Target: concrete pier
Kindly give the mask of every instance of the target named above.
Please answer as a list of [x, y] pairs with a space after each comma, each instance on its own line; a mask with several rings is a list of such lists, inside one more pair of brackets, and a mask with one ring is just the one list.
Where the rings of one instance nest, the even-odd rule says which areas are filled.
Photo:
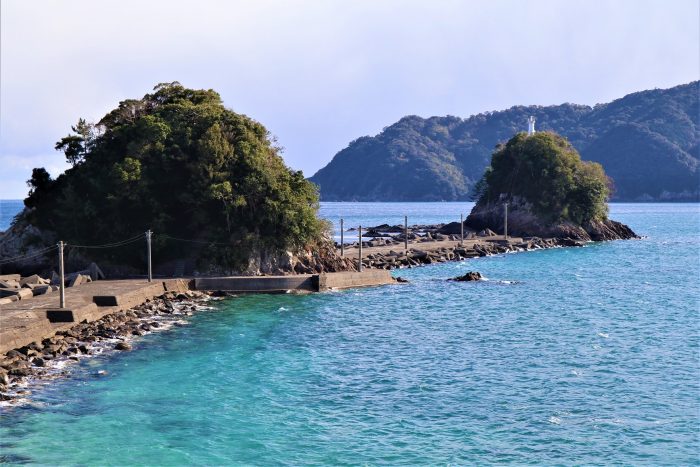
[[389, 271], [385, 270], [366, 270], [362, 272], [342, 272], [315, 274], [306, 274], [283, 276], [265, 276], [245, 277], [239, 276], [194, 278], [194, 289], [199, 290], [218, 290], [245, 293], [249, 292], [258, 293], [279, 293], [289, 291], [315, 292], [333, 289], [341, 289], [385, 285], [395, 283]]
[[[162, 294], [167, 291], [185, 291], [189, 289], [189, 281], [180, 279], [174, 279], [148, 283], [143, 280], [113, 280], [97, 281], [66, 289], [66, 307], [59, 310], [58, 298], [55, 294], [42, 295], [0, 306], [0, 353], [51, 337], [58, 331], [65, 330], [84, 320], [93, 321], [101, 318], [105, 315], [130, 308]], [[64, 318], [69, 312], [73, 320], [69, 322], [51, 322], [48, 317], [55, 310]], [[94, 300], [96, 296], [110, 297], [112, 302], [100, 307]]]
[[394, 282], [389, 271], [381, 270], [368, 270], [361, 273], [351, 272], [280, 276], [242, 276], [187, 279], [172, 279], [149, 282], [142, 280], [101, 280], [66, 288], [66, 303], [64, 308], [59, 308], [58, 298], [55, 294], [41, 295], [0, 306], [0, 354], [54, 336], [57, 331], [66, 330], [84, 320], [89, 322], [97, 320], [108, 314], [129, 309], [170, 291], [181, 292], [192, 289], [212, 291], [217, 290], [245, 293], [280, 293], [290, 290], [308, 292], [390, 284]]

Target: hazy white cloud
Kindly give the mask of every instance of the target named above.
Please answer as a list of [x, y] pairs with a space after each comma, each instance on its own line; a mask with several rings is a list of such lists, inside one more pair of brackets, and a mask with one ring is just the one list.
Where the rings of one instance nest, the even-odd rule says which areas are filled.
[[217, 89], [228, 107], [262, 121], [281, 141], [288, 164], [311, 175], [352, 139], [377, 132], [406, 114], [465, 116], [518, 104], [593, 103], [608, 101], [633, 91], [671, 86], [699, 78], [698, 0], [654, 1], [632, 0], [591, 1], [523, 0], [437, 1], [374, 0], [258, 1], [161, 1], [109, 0], [97, 1], [3, 0], [0, 7], [0, 197], [24, 197], [32, 166], [46, 165], [55, 171], [64, 167], [53, 146], [81, 116], [96, 121], [122, 99], [142, 96], [159, 82], [178, 80], [186, 86]]

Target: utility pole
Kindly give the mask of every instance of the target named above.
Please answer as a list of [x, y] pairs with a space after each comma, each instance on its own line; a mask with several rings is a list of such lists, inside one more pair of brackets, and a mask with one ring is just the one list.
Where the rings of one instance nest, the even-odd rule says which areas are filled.
[[461, 213], [460, 216], [460, 246], [463, 246], [464, 238], [464, 224], [463, 213]]
[[144, 234], [146, 235], [147, 245], [147, 253], [148, 275], [148, 282], [152, 282], [152, 272], [151, 249], [151, 237], [152, 233], [150, 229]]
[[404, 242], [405, 250], [407, 253], [408, 247], [408, 229], [407, 216], [405, 216], [404, 223]]
[[509, 203], [505, 202], [504, 207], [504, 236], [507, 241], [508, 237], [508, 229], [507, 231], [508, 225], [508, 204]]
[[340, 244], [341, 253], [341, 257], [345, 256], [344, 255], [344, 221], [342, 217], [340, 220], [340, 221], [341, 245]]
[[359, 264], [358, 271], [362, 273], [363, 268], [362, 259], [362, 228], [360, 224], [359, 228], [358, 233], [359, 231], [359, 238], [358, 236], [359, 242]]
[[61, 309], [65, 308], [65, 281], [64, 258], [64, 242], [60, 240], [58, 244], [59, 250], [59, 273], [60, 279], [59, 288], [60, 296], [59, 301]]

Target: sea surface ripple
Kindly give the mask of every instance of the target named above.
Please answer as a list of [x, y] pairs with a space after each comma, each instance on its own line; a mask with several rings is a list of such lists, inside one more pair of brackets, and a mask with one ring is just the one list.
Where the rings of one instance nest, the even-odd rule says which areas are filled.
[[[341, 464], [400, 465], [471, 464], [570, 464], [698, 465], [700, 448], [700, 340], [699, 327], [700, 273], [699, 204], [614, 204], [610, 217], [627, 223], [645, 239], [504, 255], [395, 271], [410, 284], [309, 295], [252, 295], [222, 300], [211, 310], [193, 316], [187, 325], [147, 336], [135, 342], [134, 350], [81, 362], [71, 377], [34, 391], [31, 404], [2, 410], [0, 417], [0, 455], [3, 462], [54, 465], [211, 465], [234, 464], [257, 465]], [[429, 202], [421, 206], [386, 203], [357, 211], [348, 222], [401, 222], [403, 209], [416, 209], [429, 220], [455, 205]], [[479, 271], [490, 280], [477, 283], [454, 283], [445, 280], [471, 270]], [[339, 217], [356, 205], [333, 203], [322, 210]]]

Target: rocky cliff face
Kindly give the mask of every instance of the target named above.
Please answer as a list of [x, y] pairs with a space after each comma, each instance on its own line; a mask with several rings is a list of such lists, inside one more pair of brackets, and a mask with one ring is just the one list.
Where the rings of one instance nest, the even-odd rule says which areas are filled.
[[[520, 198], [516, 197], [509, 202], [508, 209], [508, 234], [512, 236], [527, 237], [555, 238], [560, 239], [568, 238], [585, 241], [598, 241], [639, 238], [634, 231], [622, 223], [607, 219], [600, 221], [589, 221], [581, 225], [566, 221], [551, 222], [544, 219], [534, 213], [530, 204]], [[476, 205], [465, 222], [465, 226], [474, 230], [490, 229], [500, 234], [504, 232], [505, 215], [502, 202]]]
[[[316, 244], [297, 252], [282, 252], [263, 250], [253, 250], [249, 252], [247, 267], [242, 270], [234, 270], [197, 265], [193, 258], [154, 263], [154, 274], [163, 276], [180, 275], [285, 275], [289, 274], [352, 271], [357, 270], [353, 260], [337, 255], [332, 239], [326, 238]], [[51, 275], [51, 271], [58, 270], [56, 248], [47, 251], [47, 247], [54, 246], [57, 242], [54, 233], [43, 231], [27, 222], [25, 216], [21, 216], [8, 230], [0, 233], [0, 273], [19, 273], [25, 276], [33, 274]], [[79, 270], [94, 261], [89, 252], [67, 248], [64, 257], [66, 271]], [[119, 277], [143, 275], [144, 271], [132, 265], [100, 262], [102, 268], [109, 277]], [[178, 263], [188, 264], [178, 271]], [[9, 261], [19, 256], [23, 259]]]
[[39, 229], [26, 221], [25, 216], [20, 215], [17, 221], [8, 229], [0, 233], [0, 273], [19, 273], [23, 275], [30, 275], [36, 273], [44, 273], [54, 268], [57, 260], [55, 249], [47, 252], [47, 247], [57, 244], [54, 236]]
[[281, 275], [349, 271], [356, 271], [356, 266], [350, 258], [338, 256], [333, 243], [330, 239], [324, 239], [320, 244], [314, 245], [298, 252], [279, 252], [257, 251], [251, 254], [247, 269], [241, 272], [246, 275]]

